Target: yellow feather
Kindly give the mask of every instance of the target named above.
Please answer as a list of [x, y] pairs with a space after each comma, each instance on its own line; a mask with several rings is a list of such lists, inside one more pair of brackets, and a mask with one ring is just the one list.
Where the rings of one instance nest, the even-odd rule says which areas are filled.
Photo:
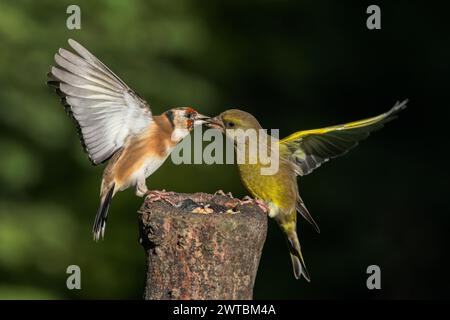
[[297, 140], [307, 135], [316, 134], [325, 134], [329, 132], [342, 130], [346, 130], [364, 127], [379, 123], [389, 118], [399, 111], [406, 107], [407, 100], [405, 100], [401, 103], [397, 103], [393, 108], [386, 112], [377, 116], [344, 124], [338, 125], [317, 129], [299, 131], [292, 134], [279, 141], [280, 145], [290, 141]]

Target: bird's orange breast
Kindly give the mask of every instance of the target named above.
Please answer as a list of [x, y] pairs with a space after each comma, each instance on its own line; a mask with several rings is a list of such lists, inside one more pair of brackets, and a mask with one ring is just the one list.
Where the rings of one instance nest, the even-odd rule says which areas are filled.
[[159, 159], [164, 160], [174, 145], [174, 142], [171, 141], [171, 132], [164, 122], [159, 116], [155, 116], [153, 125], [141, 135], [130, 138], [120, 156], [115, 163], [113, 171], [114, 179], [118, 184], [122, 185], [127, 184], [127, 182], [133, 173], [141, 169], [149, 159], [153, 157]]

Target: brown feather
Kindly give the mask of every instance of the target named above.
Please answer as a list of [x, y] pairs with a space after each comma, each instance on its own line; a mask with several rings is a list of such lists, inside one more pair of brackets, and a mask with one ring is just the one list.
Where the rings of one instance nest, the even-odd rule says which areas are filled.
[[120, 156], [111, 160], [112, 162], [109, 166], [108, 173], [105, 168], [105, 173], [108, 177], [109, 180], [114, 180], [116, 184], [116, 190], [119, 190], [121, 186], [126, 185], [130, 177], [135, 171], [140, 169], [146, 160], [150, 157], [165, 158], [170, 148], [174, 146], [176, 142], [171, 141], [172, 127], [166, 116], [154, 116], [153, 118], [155, 125], [150, 126], [148, 130], [139, 136], [130, 138], [127, 142]]

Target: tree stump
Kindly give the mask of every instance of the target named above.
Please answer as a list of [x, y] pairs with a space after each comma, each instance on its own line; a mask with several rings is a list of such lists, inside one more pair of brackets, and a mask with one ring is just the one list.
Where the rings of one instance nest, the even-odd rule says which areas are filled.
[[166, 200], [151, 201], [147, 198], [139, 211], [140, 241], [145, 250], [147, 258], [147, 267], [144, 299], [252, 299], [253, 289], [261, 254], [267, 232], [267, 215], [255, 204], [240, 204], [239, 200], [223, 195], [212, 195], [203, 193], [187, 194], [172, 193]]

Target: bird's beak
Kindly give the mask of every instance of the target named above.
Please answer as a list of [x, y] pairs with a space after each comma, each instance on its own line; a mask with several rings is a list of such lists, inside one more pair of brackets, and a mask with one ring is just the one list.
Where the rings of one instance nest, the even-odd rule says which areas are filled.
[[218, 115], [217, 117], [211, 118], [206, 121], [206, 125], [211, 128], [217, 129], [223, 131], [224, 129], [224, 124], [220, 117]]
[[200, 125], [206, 123], [207, 123], [207, 121], [211, 118], [209, 117], [198, 113], [194, 121], [194, 125]]

